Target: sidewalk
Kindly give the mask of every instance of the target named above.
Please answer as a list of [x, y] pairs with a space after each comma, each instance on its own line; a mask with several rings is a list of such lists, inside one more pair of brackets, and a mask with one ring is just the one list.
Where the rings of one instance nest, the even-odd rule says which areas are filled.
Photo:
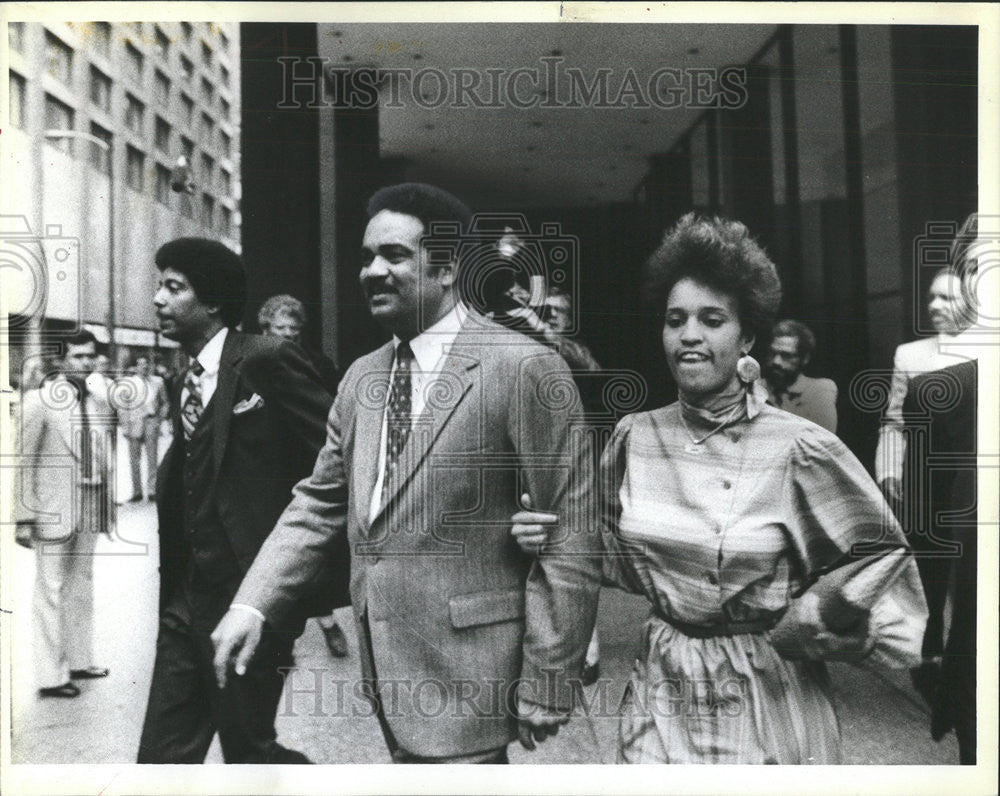
[[[81, 682], [82, 696], [71, 700], [37, 699], [32, 681], [29, 607], [34, 566], [33, 553], [17, 547], [14, 556], [15, 583], [12, 718], [14, 737], [10, 756], [14, 763], [131, 763], [135, 758], [154, 657], [158, 582], [155, 508], [149, 503], [122, 505], [119, 510], [119, 540], [99, 539], [94, 567], [96, 663], [111, 667], [109, 679]], [[297, 672], [291, 675], [277, 721], [279, 741], [304, 752], [317, 764], [389, 762], [377, 723], [362, 701], [352, 699], [349, 686], [359, 678], [357, 650], [349, 608], [338, 612], [351, 647], [347, 659], [331, 659], [315, 622], [310, 622], [296, 647]], [[939, 744], [930, 739], [928, 711], [910, 686], [906, 671], [882, 676], [844, 665], [831, 666], [842, 730], [845, 764], [937, 764], [958, 762], [957, 745], [952, 735]], [[631, 666], [645, 609], [644, 600], [609, 589], [602, 593], [599, 623], [602, 640], [601, 674], [606, 679], [612, 708], [605, 717], [578, 716], [532, 754], [512, 743], [510, 753], [512, 763], [614, 763], [617, 733], [616, 705]], [[222, 763], [217, 741], [210, 752], [208, 762]]]

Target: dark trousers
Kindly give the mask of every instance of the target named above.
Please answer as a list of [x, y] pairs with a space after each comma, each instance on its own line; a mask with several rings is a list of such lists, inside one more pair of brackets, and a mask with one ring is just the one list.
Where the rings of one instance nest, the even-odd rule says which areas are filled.
[[228, 609], [237, 584], [205, 585], [195, 575], [177, 589], [161, 616], [154, 671], [138, 756], [137, 763], [203, 763], [216, 730], [219, 734], [223, 755], [226, 763], [310, 763], [306, 756], [277, 744], [273, 720], [284, 688], [284, 676], [279, 669], [293, 666], [292, 647], [303, 626], [266, 631], [245, 675], [237, 676], [231, 672], [225, 690], [217, 687], [213, 666], [214, 650], [210, 634]]

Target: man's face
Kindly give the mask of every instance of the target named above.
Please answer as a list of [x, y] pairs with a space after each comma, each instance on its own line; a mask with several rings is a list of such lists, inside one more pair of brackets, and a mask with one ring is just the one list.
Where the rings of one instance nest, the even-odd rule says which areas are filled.
[[789, 386], [797, 379], [805, 364], [804, 358], [800, 355], [798, 338], [794, 336], [777, 336], [771, 342], [766, 365], [768, 381], [775, 386]]
[[166, 268], [161, 273], [157, 291], [154, 297], [154, 303], [161, 333], [170, 339], [182, 342], [197, 340], [210, 328], [218, 314], [213, 305], [202, 304], [185, 275], [171, 268]]
[[545, 306], [547, 311], [546, 316], [546, 320], [551, 329], [558, 334], [565, 334], [571, 327], [571, 311], [570, 302], [567, 296], [560, 295], [546, 297]]
[[454, 274], [452, 266], [428, 266], [425, 250], [419, 244], [425, 230], [419, 218], [383, 209], [370, 220], [365, 232], [362, 247], [360, 281], [373, 317], [390, 331], [404, 339], [411, 339], [445, 315], [452, 308], [451, 290]]
[[143, 357], [137, 358], [135, 367], [137, 374], [143, 377], [147, 377], [150, 373], [150, 364], [148, 359]]
[[968, 306], [962, 291], [961, 278], [955, 274], [941, 273], [933, 281], [930, 288], [928, 298], [928, 312], [931, 323], [936, 332], [954, 334], [960, 331], [968, 325], [967, 318], [969, 314]]
[[62, 360], [62, 371], [69, 374], [85, 375], [91, 373], [94, 369], [96, 357], [96, 349], [93, 343], [89, 342], [81, 345], [68, 345]]
[[268, 326], [267, 334], [297, 343], [300, 342], [301, 331], [302, 327], [298, 320], [285, 313], [279, 312], [273, 316]]

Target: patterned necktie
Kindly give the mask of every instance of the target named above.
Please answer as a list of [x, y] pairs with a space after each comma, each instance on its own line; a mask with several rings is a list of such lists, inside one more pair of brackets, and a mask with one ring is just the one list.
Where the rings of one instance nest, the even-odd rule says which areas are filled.
[[190, 440], [197, 425], [204, 408], [202, 401], [200, 378], [204, 372], [204, 368], [196, 358], [190, 366], [186, 374], [184, 385], [188, 392], [188, 396], [184, 402], [181, 413], [181, 417], [185, 440]]
[[411, 430], [412, 396], [411, 398], [412, 384], [411, 372], [414, 355], [408, 342], [404, 341], [397, 346], [395, 367], [387, 405], [387, 428], [385, 466], [382, 487], [382, 504], [388, 498], [390, 482], [401, 451], [405, 445]]

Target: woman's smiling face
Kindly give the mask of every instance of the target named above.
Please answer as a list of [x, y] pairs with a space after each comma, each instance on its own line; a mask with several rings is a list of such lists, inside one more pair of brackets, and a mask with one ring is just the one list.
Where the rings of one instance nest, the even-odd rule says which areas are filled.
[[744, 335], [738, 314], [735, 298], [689, 278], [683, 278], [670, 291], [667, 301], [662, 337], [668, 364], [681, 392], [690, 396], [700, 397], [735, 390], [738, 386], [736, 365], [740, 357], [753, 346], [753, 339]]

